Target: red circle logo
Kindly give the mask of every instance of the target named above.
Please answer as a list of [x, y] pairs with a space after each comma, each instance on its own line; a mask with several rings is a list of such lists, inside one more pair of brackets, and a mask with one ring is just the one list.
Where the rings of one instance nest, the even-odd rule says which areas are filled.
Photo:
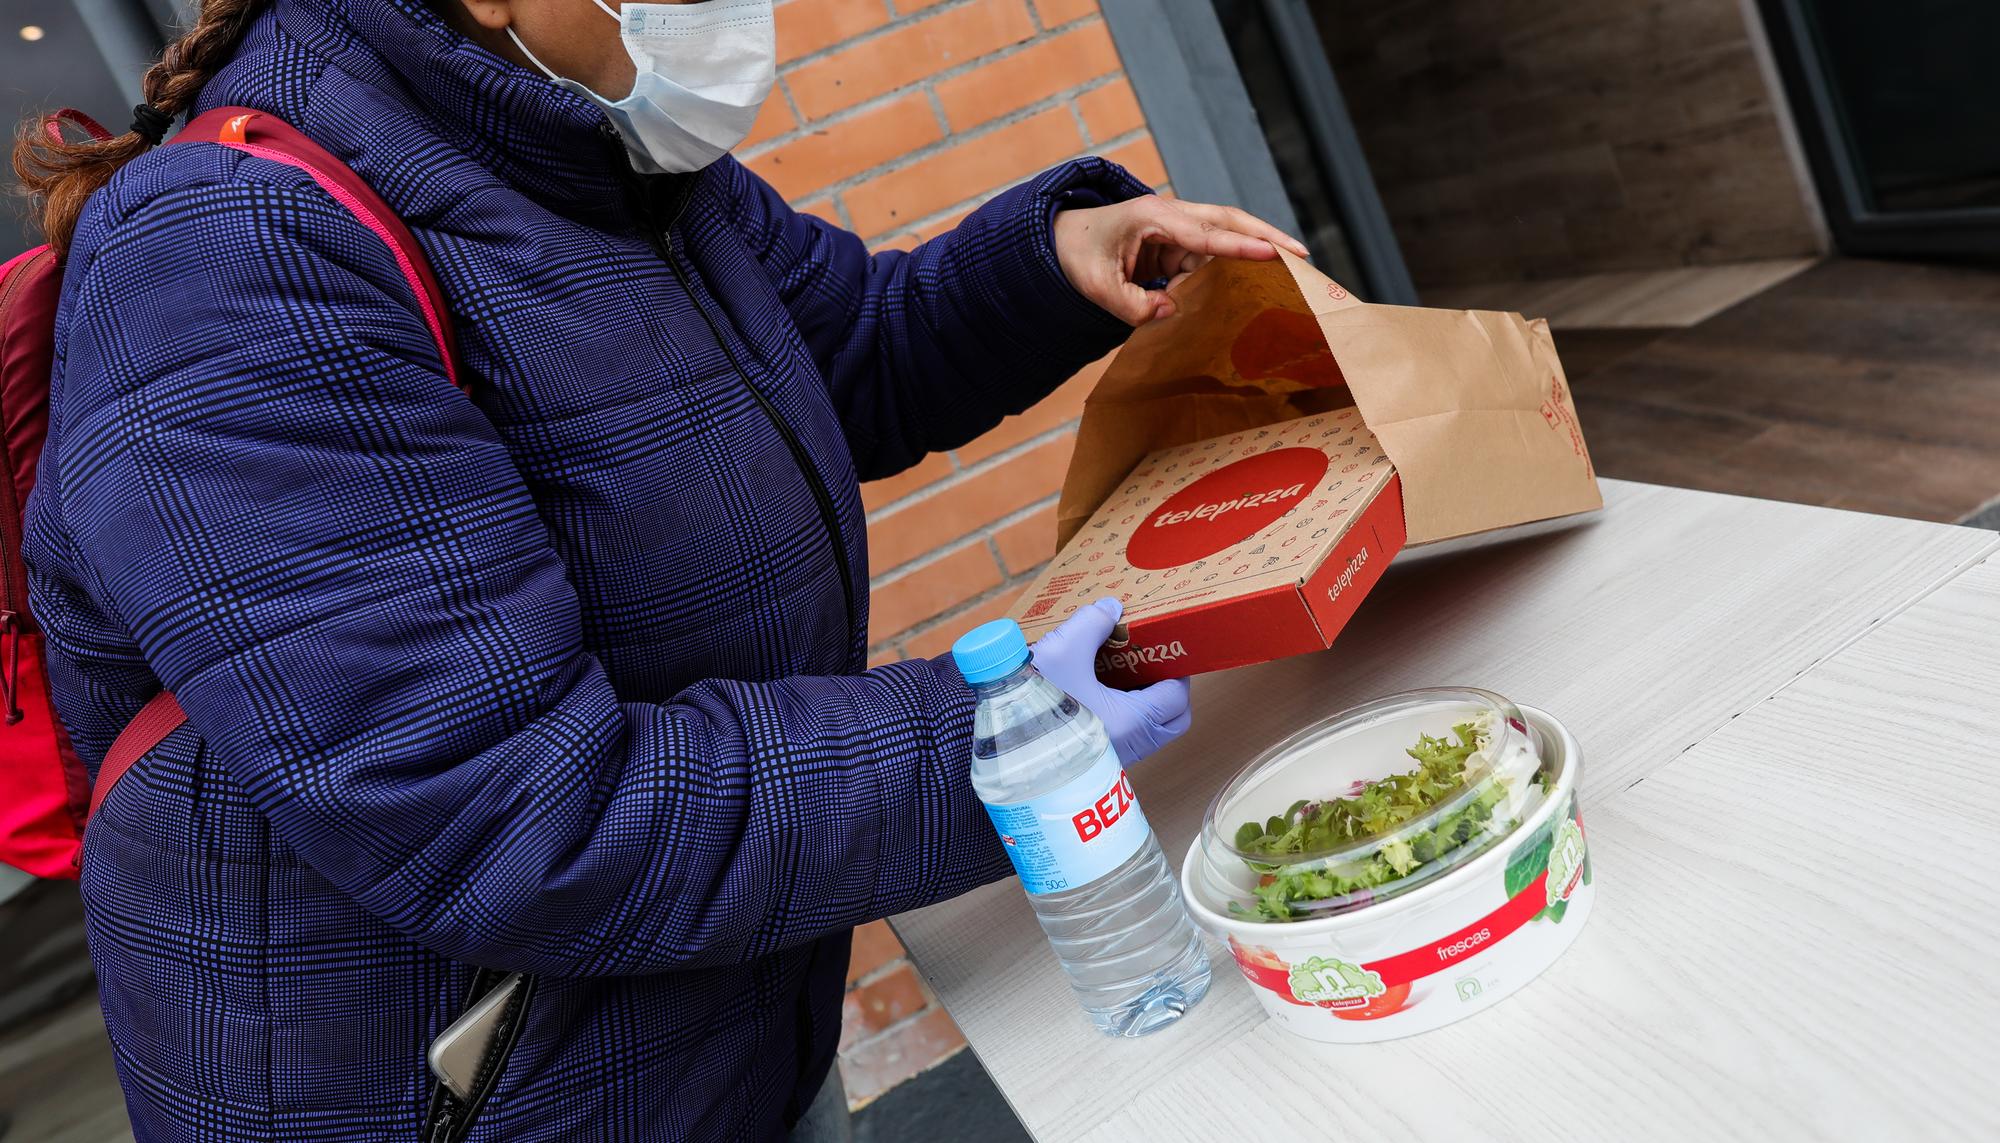
[[1226, 466], [1200, 478], [1172, 496], [1142, 522], [1126, 546], [1128, 562], [1140, 569], [1165, 569], [1207, 557], [1243, 541], [1275, 521], [1313, 492], [1327, 471], [1328, 457], [1315, 448], [1291, 447], [1266, 452]]

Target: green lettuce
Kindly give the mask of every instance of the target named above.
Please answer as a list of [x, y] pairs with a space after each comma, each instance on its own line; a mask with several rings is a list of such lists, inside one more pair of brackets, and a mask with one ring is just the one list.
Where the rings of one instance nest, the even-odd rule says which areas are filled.
[[1451, 740], [1424, 735], [1407, 753], [1419, 763], [1415, 769], [1373, 781], [1348, 797], [1294, 803], [1284, 815], [1242, 824], [1234, 835], [1235, 848], [1261, 876], [1251, 909], [1232, 902], [1233, 911], [1264, 921], [1290, 921], [1309, 914], [1298, 905], [1354, 895], [1401, 879], [1422, 865], [1445, 856], [1486, 831], [1506, 792], [1499, 782], [1488, 778], [1466, 802], [1428, 828], [1388, 842], [1367, 856], [1344, 862], [1294, 867], [1287, 856], [1320, 853], [1391, 833], [1466, 789], [1469, 760], [1480, 751], [1480, 728], [1474, 722], [1454, 726]]

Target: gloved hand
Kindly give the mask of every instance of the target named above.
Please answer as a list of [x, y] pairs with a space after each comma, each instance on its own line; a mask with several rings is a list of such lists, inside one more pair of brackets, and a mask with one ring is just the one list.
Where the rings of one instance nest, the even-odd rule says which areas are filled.
[[1106, 597], [1084, 607], [1032, 646], [1033, 664], [1045, 678], [1089, 708], [1103, 722], [1121, 762], [1128, 765], [1156, 751], [1186, 731], [1190, 725], [1189, 686], [1186, 680], [1165, 680], [1131, 692], [1108, 687], [1098, 680], [1093, 660], [1123, 614], [1119, 600]]

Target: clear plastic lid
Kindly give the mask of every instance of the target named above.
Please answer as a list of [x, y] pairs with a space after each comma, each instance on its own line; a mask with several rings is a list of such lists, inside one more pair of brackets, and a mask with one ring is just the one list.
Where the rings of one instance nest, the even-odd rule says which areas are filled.
[[1199, 873], [1210, 896], [1240, 920], [1282, 922], [1333, 916], [1407, 893], [1478, 857], [1506, 838], [1546, 798], [1542, 743], [1514, 704], [1496, 694], [1474, 688], [1409, 691], [1356, 707], [1315, 724], [1266, 751], [1236, 775], [1211, 802], [1204, 821]]

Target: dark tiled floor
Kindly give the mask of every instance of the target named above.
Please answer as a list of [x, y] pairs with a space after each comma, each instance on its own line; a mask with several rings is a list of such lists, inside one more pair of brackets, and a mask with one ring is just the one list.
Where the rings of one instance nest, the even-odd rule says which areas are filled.
[[1968, 520], [2000, 496], [2000, 269], [1833, 259], [1691, 328], [1678, 331], [1558, 334], [1594, 459], [1604, 475], [1941, 521]]
[[1028, 1143], [1030, 1137], [969, 1049], [895, 1088], [856, 1114], [854, 1143]]

